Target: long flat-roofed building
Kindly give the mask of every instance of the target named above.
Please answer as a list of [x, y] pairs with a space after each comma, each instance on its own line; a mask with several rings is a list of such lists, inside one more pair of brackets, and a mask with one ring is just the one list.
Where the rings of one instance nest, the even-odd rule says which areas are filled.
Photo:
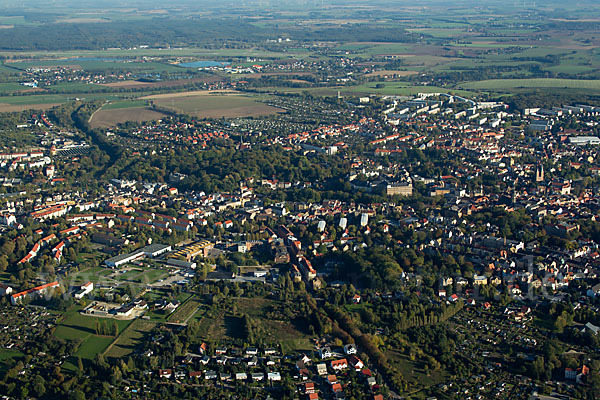
[[58, 287], [59, 287], [59, 283], [56, 281], [50, 283], [38, 286], [28, 290], [11, 295], [11, 304], [15, 305], [21, 303], [25, 300], [29, 300], [41, 297], [46, 294]]
[[112, 268], [117, 268], [132, 261], [142, 258], [147, 257], [156, 257], [172, 250], [170, 245], [157, 244], [153, 244], [144, 247], [133, 252], [132, 253], [119, 255], [108, 259], [105, 262], [106, 265]]

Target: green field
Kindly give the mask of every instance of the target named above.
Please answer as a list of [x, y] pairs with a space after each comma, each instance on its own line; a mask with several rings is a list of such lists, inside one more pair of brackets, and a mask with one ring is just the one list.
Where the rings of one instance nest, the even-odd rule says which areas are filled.
[[134, 278], [134, 281], [140, 283], [144, 284], [148, 284], [153, 283], [160, 279], [163, 279], [168, 276], [168, 272], [163, 270], [153, 269], [149, 269]]
[[63, 103], [74, 97], [66, 95], [60, 94], [43, 94], [41, 95], [35, 95], [13, 96], [4, 96], [0, 97], [0, 103], [3, 103], [13, 105], [44, 104], [59, 103]]
[[192, 113], [204, 111], [220, 110], [227, 107], [232, 108], [249, 106], [257, 104], [257, 102], [249, 97], [241, 96], [229, 96], [207, 95], [196, 96], [182, 97], [170, 99], [161, 99], [155, 100], [156, 103], [164, 107], [169, 107], [178, 109], [186, 113]]
[[30, 105], [64, 103], [68, 101], [73, 101], [77, 98], [83, 97], [86, 99], [105, 99], [107, 100], [118, 99], [117, 95], [98, 93], [94, 94], [90, 93], [86, 93], [85, 95], [73, 93], [74, 94], [43, 94], [16, 96], [0, 96], [0, 103], [15, 105]]
[[211, 118], [256, 116], [273, 114], [281, 110], [277, 109], [248, 96], [236, 95], [214, 95], [202, 94], [199, 95], [164, 97], [153, 99], [154, 103], [160, 107], [195, 116], [203, 118]]
[[148, 102], [145, 100], [125, 100], [121, 101], [116, 101], [105, 104], [102, 108], [102, 110], [109, 110], [124, 109], [131, 108], [144, 107], [148, 106]]
[[[369, 83], [340, 89], [342, 93], [355, 94], [357, 95], [362, 94], [396, 95], [414, 95], [420, 93], [452, 92], [459, 95], [471, 95], [474, 93], [463, 90], [456, 90], [452, 88], [444, 88], [433, 86], [411, 86], [410, 84], [403, 82], [371, 82]], [[376, 88], [377, 83], [385, 85], [383, 88]]]
[[140, 269], [136, 268], [135, 269], [131, 269], [125, 272], [116, 274], [115, 279], [119, 281], [124, 281], [133, 280], [133, 278], [143, 273], [144, 272]]
[[67, 284], [74, 286], [81, 285], [90, 281], [96, 284], [100, 280], [113, 272], [108, 269], [100, 267], [93, 267], [76, 273], [70, 274], [65, 279]]
[[1, 16], [0, 19], [0, 25], [32, 25], [32, 23], [28, 22], [25, 18], [24, 16]]
[[153, 329], [156, 325], [156, 323], [151, 321], [136, 319], [121, 334], [115, 341], [113, 345], [106, 351], [105, 356], [113, 358], [121, 358], [130, 355], [142, 341], [145, 335]]
[[20, 85], [19, 83], [15, 82], [10, 82], [6, 83], [0, 83], [0, 93], [4, 94], [7, 93], [12, 93], [26, 90], [30, 89], [26, 86]]
[[3, 372], [10, 367], [11, 363], [25, 356], [22, 352], [16, 350], [6, 349], [0, 349], [0, 372]]
[[443, 370], [431, 371], [430, 375], [426, 375], [422, 367], [423, 363], [417, 360], [412, 361], [406, 355], [394, 350], [387, 353], [387, 355], [393, 363], [401, 372], [404, 378], [414, 386], [419, 386], [425, 383], [429, 386], [435, 385], [441, 383], [448, 375]]
[[156, 269], [138, 268], [128, 270], [127, 272], [117, 274], [114, 279], [118, 281], [123, 281], [132, 282], [140, 284], [147, 284], [155, 282], [159, 279], [163, 278], [168, 276], [168, 272], [163, 270]]
[[481, 90], [485, 89], [506, 90], [524, 88], [556, 88], [579, 89], [583, 89], [596, 90], [600, 89], [600, 80], [587, 80], [565, 79], [537, 78], [530, 79], [497, 79], [469, 82], [458, 85], [462, 88], [467, 89]]
[[257, 330], [261, 332], [261, 337], [265, 343], [275, 344], [279, 343], [285, 348], [287, 352], [312, 350], [313, 346], [310, 341], [311, 337], [300, 330], [294, 322], [279, 320], [267, 317], [269, 310], [279, 305], [278, 301], [260, 298], [236, 298], [235, 303], [237, 310], [237, 315], [230, 315], [223, 310], [218, 311], [201, 310], [195, 314], [195, 319], [199, 320], [199, 333], [201, 338], [221, 343], [227, 343], [239, 339], [243, 339], [243, 320], [240, 315], [248, 315], [256, 324]]
[[81, 82], [64, 82], [66, 83], [61, 83], [47, 87], [45, 88], [49, 90], [61, 91], [67, 93], [86, 93], [101, 90], [106, 90], [107, 88], [100, 85]]
[[100, 318], [90, 317], [79, 314], [79, 308], [75, 308], [65, 313], [61, 323], [56, 328], [54, 332], [55, 336], [62, 339], [67, 340], [83, 339], [83, 342], [75, 354], [81, 358], [92, 359], [97, 354], [105, 350], [114, 339], [113, 337], [101, 336], [95, 334], [96, 321], [101, 323], [105, 322], [110, 326], [116, 321], [120, 333], [132, 322], [124, 320], [116, 320], [109, 318]]
[[169, 322], [180, 323], [185, 323], [192, 315], [196, 313], [201, 305], [200, 301], [192, 297], [182, 304], [167, 318]]
[[57, 59], [47, 59], [36, 61], [32, 61], [14, 62], [10, 63], [11, 67], [23, 70], [32, 67], [50, 67], [69, 66], [80, 67], [84, 70], [89, 71], [118, 70], [129, 70], [155, 72], [171, 72], [180, 71], [181, 68], [171, 64], [165, 64], [157, 62], [142, 62], [138, 61], [128, 62], [131, 60], [93, 60], [85, 59], [80, 55], [75, 58]]
[[100, 336], [94, 335], [89, 335], [84, 341], [74, 354], [74, 356], [84, 359], [92, 360], [97, 354], [102, 352], [114, 341], [113, 337]]
[[307, 338], [302, 338], [300, 339], [284, 339], [280, 341], [281, 349], [284, 354], [288, 354], [294, 352], [303, 351], [308, 352], [313, 351], [315, 347], [311, 340]]
[[366, 44], [347, 44], [337, 47], [336, 50], [346, 51], [350, 53], [349, 55], [365, 55], [372, 56], [377, 55], [388, 54], [409, 53], [412, 48], [412, 45], [407, 45], [400, 43], [393, 43], [391, 44], [376, 44], [372, 45]]
[[[126, 49], [104, 50], [50, 51], [33, 51], [19, 52], [19, 55], [24, 58], [30, 57], [61, 58], [63, 63], [65, 63], [64, 59], [83, 58], [118, 58], [150, 56], [185, 56], [190, 57], [205, 58], [213, 56], [218, 57], [240, 57], [244, 58], [249, 57], [276, 58], [288, 57], [295, 53], [292, 51], [283, 55], [278, 52], [269, 51], [251, 48], [247, 49], [210, 49], [185, 47], [183, 48], [157, 49]], [[7, 51], [0, 51], [0, 56], [13, 55], [15, 52]], [[305, 54], [305, 50], [297, 52]], [[73, 60], [68, 62], [75, 63]], [[99, 64], [103, 61], [97, 61]]]

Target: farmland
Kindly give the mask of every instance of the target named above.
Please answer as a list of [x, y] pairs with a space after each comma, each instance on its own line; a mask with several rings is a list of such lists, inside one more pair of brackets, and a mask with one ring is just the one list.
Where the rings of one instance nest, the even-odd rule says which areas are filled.
[[563, 79], [502, 79], [486, 80], [462, 84], [459, 86], [468, 89], [480, 90], [484, 89], [503, 90], [507, 90], [525, 88], [556, 88], [579, 89], [597, 90], [600, 89], [600, 80], [585, 80]]
[[129, 108], [109, 109], [97, 111], [90, 120], [91, 126], [95, 128], [100, 127], [109, 128], [128, 121], [135, 121], [139, 122], [155, 120], [163, 118], [164, 114], [145, 107], [127, 107]]
[[258, 116], [269, 115], [284, 111], [278, 108], [269, 106], [250, 97], [238, 95], [197, 95], [183, 96], [179, 93], [177, 96], [169, 97], [164, 97], [154, 100], [154, 104], [162, 108], [167, 109], [201, 118], [222, 118]]
[[163, 81], [150, 82], [130, 80], [104, 84], [102, 86], [110, 88], [127, 89], [145, 89], [168, 88], [190, 85], [198, 83], [216, 82], [220, 79], [217, 77], [207, 77], [205, 78], [183, 79], [179, 80]]

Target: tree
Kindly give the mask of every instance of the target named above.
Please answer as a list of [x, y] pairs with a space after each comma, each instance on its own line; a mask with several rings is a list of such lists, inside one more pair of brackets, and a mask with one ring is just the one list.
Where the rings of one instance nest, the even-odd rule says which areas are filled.
[[0, 255], [0, 272], [5, 272], [9, 265], [8, 258], [6, 255], [2, 255], [1, 257]]
[[46, 392], [45, 381], [41, 376], [37, 375], [34, 379], [33, 384], [33, 391], [37, 397], [42, 397]]
[[70, 399], [73, 400], [86, 400], [86, 396], [85, 395], [81, 390], [77, 389], [73, 391], [72, 391], [70, 395]]
[[83, 364], [81, 358], [82, 357], [77, 357], [77, 364], [79, 373], [83, 373], [84, 369]]

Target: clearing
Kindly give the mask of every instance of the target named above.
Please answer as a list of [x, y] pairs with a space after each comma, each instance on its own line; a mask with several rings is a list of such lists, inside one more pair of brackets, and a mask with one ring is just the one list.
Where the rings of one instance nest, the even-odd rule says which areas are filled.
[[165, 115], [165, 114], [155, 111], [147, 107], [130, 107], [132, 108], [114, 109], [100, 110], [94, 113], [90, 121], [91, 127], [96, 128], [100, 127], [109, 128], [117, 126], [118, 124], [130, 121], [142, 122], [162, 119]]
[[148, 320], [136, 319], [118, 337], [110, 347], [106, 350], [105, 355], [111, 358], [121, 358], [130, 355], [142, 341], [145, 335], [153, 329], [156, 325], [156, 323]]
[[281, 108], [273, 107], [249, 97], [237, 94], [237, 92], [231, 92], [228, 94], [210, 94], [205, 91], [201, 94], [192, 94], [195, 92], [188, 92], [188, 96], [181, 92], [171, 96], [163, 96], [163, 95], [147, 97], [153, 100], [155, 105], [167, 109], [201, 118], [230, 118], [269, 115], [284, 112]]

